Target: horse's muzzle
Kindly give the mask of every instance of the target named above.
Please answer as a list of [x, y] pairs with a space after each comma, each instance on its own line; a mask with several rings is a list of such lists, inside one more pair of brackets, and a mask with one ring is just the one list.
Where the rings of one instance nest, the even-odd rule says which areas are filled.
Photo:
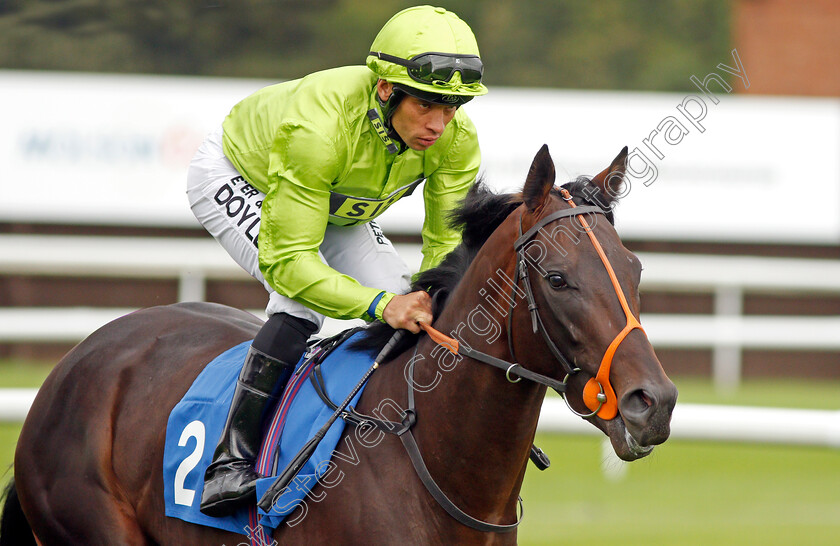
[[667, 379], [656, 385], [650, 385], [627, 392], [622, 397], [619, 404], [620, 412], [628, 433], [639, 447], [644, 447], [658, 445], [667, 440], [670, 434], [670, 421], [677, 397], [677, 389], [671, 381]]

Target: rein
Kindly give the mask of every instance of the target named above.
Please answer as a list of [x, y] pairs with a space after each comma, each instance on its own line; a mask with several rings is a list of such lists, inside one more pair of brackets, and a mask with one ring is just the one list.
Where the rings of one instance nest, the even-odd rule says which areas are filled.
[[[455, 355], [467, 357], [506, 370], [506, 378], [513, 384], [523, 378], [552, 388], [560, 394], [571, 411], [577, 415], [586, 418], [596, 415], [605, 420], [611, 420], [618, 415], [617, 398], [609, 380], [609, 374], [613, 358], [619, 346], [630, 332], [635, 329], [644, 330], [631, 311], [612, 267], [601, 245], [584, 216], [589, 213], [603, 214], [603, 210], [595, 206], [577, 206], [566, 189], [560, 189], [562, 197], [571, 208], [556, 211], [542, 218], [523, 234], [521, 222], [519, 228], [520, 235], [514, 243], [514, 249], [517, 254], [517, 263], [514, 286], [518, 286], [520, 277], [524, 286], [532, 321], [532, 332], [540, 333], [550, 351], [566, 372], [565, 380], [561, 381], [531, 371], [514, 362], [508, 362], [475, 350], [424, 324], [420, 325], [434, 341]], [[529, 261], [525, 252], [526, 246], [548, 224], [567, 217], [575, 217], [580, 221], [607, 272], [626, 318], [626, 324], [609, 345], [603, 357], [596, 375], [587, 382], [583, 391], [583, 402], [592, 413], [582, 414], [572, 408], [565, 395], [566, 385], [570, 377], [581, 370], [571, 365], [551, 338], [540, 316], [529, 276]], [[512, 297], [507, 322], [508, 343], [512, 358], [515, 362], [512, 335], [512, 311], [516, 301]], [[517, 380], [511, 379], [511, 374], [518, 376]]]
[[[431, 326], [420, 322], [420, 327], [426, 332], [433, 341], [457, 356], [465, 356], [486, 364], [493, 366], [505, 371], [506, 377], [510, 383], [517, 383], [523, 378], [549, 387], [562, 394], [566, 389], [566, 381], [559, 381], [550, 377], [529, 370], [516, 363], [512, 363], [475, 350], [464, 344], [460, 344], [458, 340], [445, 335]], [[511, 374], [519, 376], [515, 379], [511, 378]]]
[[[514, 384], [524, 379], [549, 387], [561, 394], [572, 412], [582, 417], [597, 416], [605, 420], [613, 419], [618, 413], [616, 395], [609, 381], [609, 374], [612, 360], [619, 346], [634, 328], [644, 331], [630, 310], [614, 271], [601, 245], [584, 217], [588, 213], [604, 213], [598, 206], [576, 206], [567, 190], [560, 189], [563, 198], [571, 208], [553, 212], [541, 219], [524, 234], [520, 223], [519, 238], [513, 243], [517, 258], [516, 277], [513, 284], [518, 287], [520, 276], [524, 285], [534, 334], [539, 331], [552, 353], [566, 371], [566, 376], [562, 381], [531, 371], [514, 362], [509, 362], [476, 350], [424, 323], [418, 324], [432, 340], [454, 355], [466, 357], [503, 370], [508, 381]], [[578, 217], [605, 268], [627, 319], [626, 325], [610, 344], [603, 357], [597, 374], [586, 383], [583, 393], [583, 402], [593, 413], [583, 415], [572, 408], [565, 396], [566, 386], [570, 377], [581, 370], [571, 365], [550, 337], [541, 319], [531, 285], [524, 245], [532, 240], [544, 226], [566, 217]], [[362, 414], [350, 406], [340, 413], [342, 419], [356, 426], [372, 426], [382, 431], [399, 437], [419, 478], [429, 493], [446, 512], [463, 525], [484, 532], [508, 533], [515, 530], [520, 524], [524, 510], [519, 496], [519, 518], [513, 524], [494, 524], [474, 518], [456, 506], [438, 486], [425, 464], [411, 429], [417, 421], [413, 380], [415, 358], [409, 363], [408, 406], [397, 422]], [[311, 377], [312, 383], [321, 398], [332, 407], [336, 408], [323, 387], [323, 381], [320, 377], [320, 369], [316, 367]], [[511, 331], [511, 317], [514, 303], [512, 298], [511, 310], [508, 314], [508, 332], [509, 348], [514, 361]]]
[[[409, 365], [407, 407], [400, 416], [399, 422], [384, 419], [360, 413], [351, 406], [346, 407], [342, 412], [327, 394], [319, 364], [314, 367], [310, 376], [310, 381], [319, 397], [330, 407], [336, 410], [344, 421], [358, 427], [372, 426], [386, 433], [398, 436], [406, 451], [417, 475], [429, 493], [448, 514], [460, 523], [476, 530], [484, 532], [506, 533], [514, 531], [519, 525], [524, 511], [521, 497], [518, 498], [519, 510], [519, 518], [513, 524], [496, 524], [480, 520], [471, 516], [459, 508], [442, 490], [431, 475], [424, 461], [418, 445], [411, 430], [417, 421], [414, 383], [413, 379], [415, 360], [413, 356]], [[457, 351], [458, 342], [441, 334], [437, 330], [431, 329], [433, 333], [446, 339], [440, 339], [448, 344], [454, 343]], [[533, 449], [542, 455], [541, 451], [533, 445]], [[415, 344], [415, 356], [418, 348]], [[491, 359], [488, 355], [483, 355]]]

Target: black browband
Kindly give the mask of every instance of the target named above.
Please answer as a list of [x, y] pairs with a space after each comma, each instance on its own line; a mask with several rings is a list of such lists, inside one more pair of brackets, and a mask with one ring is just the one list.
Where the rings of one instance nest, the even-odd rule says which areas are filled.
[[525, 233], [521, 235], [521, 225], [520, 228], [520, 237], [514, 243], [514, 250], [519, 251], [521, 247], [536, 235], [536, 233], [546, 225], [556, 220], [567, 217], [590, 213], [604, 214], [604, 210], [596, 206], [588, 205], [556, 211], [546, 216], [541, 219]]

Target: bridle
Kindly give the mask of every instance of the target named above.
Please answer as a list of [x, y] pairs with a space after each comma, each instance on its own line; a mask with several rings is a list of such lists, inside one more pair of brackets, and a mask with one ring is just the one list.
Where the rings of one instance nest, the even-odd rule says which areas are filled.
[[[513, 287], [518, 287], [520, 278], [525, 289], [534, 334], [539, 332], [552, 353], [567, 373], [563, 382], [525, 368], [515, 362], [511, 331], [512, 312], [515, 301], [511, 297], [511, 307], [508, 316], [508, 341], [512, 362], [497, 358], [472, 348], [426, 324], [419, 324], [433, 341], [455, 355], [470, 358], [505, 371], [507, 380], [514, 384], [524, 379], [549, 387], [561, 394], [572, 412], [582, 417], [597, 416], [605, 420], [613, 419], [618, 413], [616, 396], [609, 380], [609, 371], [616, 351], [631, 330], [639, 329], [645, 332], [631, 311], [612, 267], [593, 231], [583, 216], [589, 213], [605, 214], [601, 208], [594, 206], [576, 206], [567, 190], [561, 189], [561, 195], [571, 208], [556, 211], [542, 218], [523, 235], [520, 217], [519, 236], [513, 245], [518, 259]], [[625, 327], [612, 341], [605, 353], [596, 376], [590, 379], [584, 387], [583, 401], [591, 413], [583, 415], [572, 408], [565, 396], [567, 381], [581, 369], [572, 366], [550, 337], [541, 319], [531, 285], [529, 267], [535, 267], [526, 253], [526, 246], [546, 225], [570, 216], [578, 219], [597, 252], [609, 276], [627, 320]], [[453, 503], [436, 483], [425, 464], [411, 429], [417, 421], [413, 378], [417, 345], [414, 356], [410, 361], [408, 369], [408, 406], [397, 422], [361, 414], [351, 407], [341, 414], [344, 420], [357, 426], [372, 426], [399, 437], [421, 481], [431, 495], [448, 514], [462, 524], [483, 532], [507, 533], [517, 529], [523, 513], [521, 497], [519, 499], [520, 515], [516, 522], [509, 524], [495, 524], [479, 520], [467, 514]], [[322, 399], [332, 408], [338, 407], [328, 398], [316, 371], [312, 377], [312, 382]]]
[[[550, 351], [566, 372], [565, 378], [561, 381], [529, 370], [516, 363], [512, 335], [512, 321], [515, 298], [510, 298], [507, 333], [512, 362], [505, 361], [465, 346], [427, 325], [421, 325], [434, 341], [456, 355], [468, 357], [505, 370], [507, 379], [514, 384], [524, 378], [551, 388], [560, 394], [573, 413], [584, 418], [597, 416], [605, 420], [612, 420], [618, 413], [617, 398], [609, 380], [610, 367], [617, 349], [631, 331], [635, 329], [644, 330], [630, 309], [612, 266], [595, 234], [584, 216], [589, 213], [605, 214], [600, 207], [589, 205], [577, 207], [567, 189], [560, 189], [562, 197], [571, 207], [553, 212], [540, 219], [523, 234], [521, 217], [519, 227], [519, 236], [514, 243], [514, 249], [517, 255], [517, 264], [515, 269], [514, 286], [518, 287], [521, 278], [524, 288], [532, 323], [533, 334], [539, 332]], [[581, 370], [571, 365], [551, 338], [540, 316], [529, 273], [529, 266], [534, 267], [534, 260], [529, 258], [527, 253], [528, 245], [544, 227], [563, 218], [577, 218], [590, 240], [607, 272], [626, 318], [626, 325], [616, 336], [606, 350], [596, 375], [587, 382], [583, 391], [583, 402], [592, 413], [580, 413], [572, 407], [565, 395], [566, 386], [570, 378]], [[511, 378], [511, 374], [516, 375], [516, 379]]]

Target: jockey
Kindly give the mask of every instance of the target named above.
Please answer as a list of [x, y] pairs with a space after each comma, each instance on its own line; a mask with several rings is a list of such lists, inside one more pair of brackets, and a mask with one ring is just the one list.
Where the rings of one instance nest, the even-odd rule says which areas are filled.
[[410, 194], [424, 181], [423, 270], [436, 265], [460, 241], [460, 234], [447, 226], [446, 215], [475, 182], [481, 161], [475, 127], [460, 106], [488, 90], [481, 82], [483, 69], [474, 35], [468, 25], [446, 9], [422, 6], [405, 9], [389, 20], [374, 39], [365, 66], [349, 66], [313, 73], [303, 78], [263, 88], [235, 105], [218, 130], [208, 136], [189, 166], [187, 192], [194, 215], [244, 269], [263, 284], [269, 293], [268, 320], [255, 337], [240, 374], [223, 432], [205, 477], [200, 511], [212, 516], [227, 515], [255, 497], [254, 461], [258, 452], [263, 418], [270, 413], [304, 350], [309, 337], [320, 329], [325, 316], [341, 319], [379, 320], [418, 333], [418, 323], [432, 321], [430, 297], [424, 291], [408, 293], [411, 273], [373, 220], [397, 200]]

